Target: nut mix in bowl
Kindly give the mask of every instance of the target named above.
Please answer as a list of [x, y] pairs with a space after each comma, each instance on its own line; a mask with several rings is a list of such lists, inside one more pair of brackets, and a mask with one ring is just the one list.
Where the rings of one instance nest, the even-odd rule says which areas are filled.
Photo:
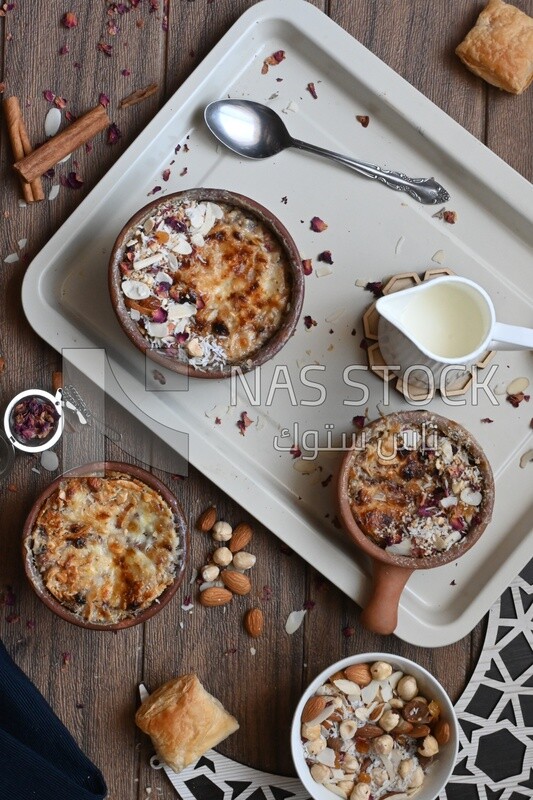
[[184, 573], [187, 543], [187, 531], [182, 511], [172, 493], [153, 475], [133, 465], [107, 462], [86, 465], [55, 480], [37, 500], [26, 521], [24, 529], [24, 552], [26, 573], [36, 592], [46, 605], [65, 619], [84, 627], [107, 630], [128, 627], [150, 618], [169, 601], [179, 586]]
[[270, 212], [251, 199], [228, 191], [212, 189], [190, 189], [152, 202], [139, 211], [126, 225], [116, 241], [110, 261], [109, 276], [111, 298], [120, 323], [133, 343], [155, 361], [173, 371], [200, 377], [220, 378], [229, 376], [233, 367], [248, 370], [263, 363], [277, 353], [294, 331], [302, 306], [304, 285], [301, 261], [294, 242], [280, 221]]
[[299, 777], [315, 800], [330, 800], [334, 795], [350, 800], [379, 800], [383, 798], [402, 800], [416, 796], [417, 800], [433, 800], [445, 785], [454, 767], [458, 745], [457, 724], [452, 704], [443, 688], [426, 670], [405, 658], [389, 654], [372, 653], [347, 658], [331, 666], [315, 679], [304, 694], [295, 712], [291, 735], [292, 755]]
[[388, 635], [396, 629], [399, 597], [413, 570], [435, 568], [456, 560], [475, 544], [491, 520], [494, 501], [494, 482], [490, 465], [481, 448], [468, 431], [457, 423], [436, 414], [419, 410], [393, 413], [370, 423], [361, 430], [354, 445], [344, 457], [340, 470], [337, 490], [341, 523], [356, 545], [373, 559], [373, 591], [361, 616], [362, 625], [376, 632]]

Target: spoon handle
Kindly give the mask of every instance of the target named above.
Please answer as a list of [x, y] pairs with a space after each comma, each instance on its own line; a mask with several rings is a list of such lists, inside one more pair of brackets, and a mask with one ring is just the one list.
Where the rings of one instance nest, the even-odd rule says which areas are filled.
[[372, 165], [302, 141], [297, 139], [292, 139], [292, 146], [339, 162], [355, 170], [366, 177], [381, 182], [393, 190], [406, 192], [417, 201], [424, 204], [432, 204], [443, 203], [449, 199], [449, 193], [433, 178], [410, 178], [403, 173], [387, 170], [376, 165]]

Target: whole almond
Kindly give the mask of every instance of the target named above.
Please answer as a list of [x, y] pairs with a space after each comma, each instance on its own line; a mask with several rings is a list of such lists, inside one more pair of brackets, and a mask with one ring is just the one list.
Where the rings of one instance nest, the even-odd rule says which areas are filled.
[[317, 696], [315, 695], [307, 700], [304, 706], [301, 717], [302, 723], [312, 722], [326, 707], [326, 698], [322, 696]]
[[367, 724], [357, 729], [357, 737], [364, 738], [374, 738], [383, 735], [383, 729], [379, 726], [371, 724]]
[[209, 532], [213, 527], [217, 520], [217, 514], [215, 506], [211, 506], [201, 513], [197, 521], [196, 525], [197, 529], [203, 532]]
[[253, 532], [251, 527], [246, 523], [240, 523], [234, 528], [232, 537], [229, 544], [229, 548], [233, 553], [237, 552], [247, 546], [251, 539]]
[[450, 738], [450, 726], [448, 722], [442, 719], [437, 722], [432, 733], [440, 746], [447, 744]]
[[394, 735], [404, 734], [408, 734], [412, 731], [414, 726], [409, 722], [403, 719], [401, 719], [394, 729]]
[[199, 600], [202, 605], [208, 607], [215, 607], [224, 605], [231, 601], [233, 596], [231, 591], [225, 588], [211, 587], [204, 590], [200, 593]]
[[358, 684], [362, 688], [369, 684], [371, 682], [372, 678], [369, 665], [365, 663], [351, 665], [344, 669], [344, 674], [346, 678]]
[[251, 584], [249, 579], [245, 574], [232, 570], [223, 570], [220, 577], [226, 587], [234, 593], [240, 595], [247, 595], [251, 590]]
[[[244, 627], [248, 634], [253, 638], [259, 638], [262, 634], [264, 622], [264, 618], [262, 610], [258, 608], [252, 608], [247, 611], [244, 617]], [[324, 702], [324, 708], [325, 706], [325, 700]]]

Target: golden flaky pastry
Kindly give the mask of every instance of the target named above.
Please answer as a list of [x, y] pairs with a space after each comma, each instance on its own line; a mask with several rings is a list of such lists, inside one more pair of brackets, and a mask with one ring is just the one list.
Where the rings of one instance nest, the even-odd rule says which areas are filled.
[[239, 728], [237, 720], [227, 712], [219, 701], [206, 691], [197, 677], [193, 674], [188, 674], [167, 682], [148, 697], [138, 709], [135, 719], [137, 725], [150, 736], [159, 757], [177, 773], [193, 763], [208, 750], [222, 741]]
[[533, 80], [533, 19], [519, 9], [500, 0], [489, 0], [488, 4], [480, 14], [475, 25], [456, 49], [456, 54], [471, 71], [496, 87], [515, 94], [521, 94]]

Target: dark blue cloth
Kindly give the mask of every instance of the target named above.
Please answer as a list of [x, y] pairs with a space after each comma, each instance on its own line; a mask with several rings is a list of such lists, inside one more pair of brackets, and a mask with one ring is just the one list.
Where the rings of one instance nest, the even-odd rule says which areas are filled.
[[103, 800], [108, 792], [102, 774], [82, 752], [68, 731], [36, 688], [14, 662], [0, 641], [0, 798], [12, 800]]

